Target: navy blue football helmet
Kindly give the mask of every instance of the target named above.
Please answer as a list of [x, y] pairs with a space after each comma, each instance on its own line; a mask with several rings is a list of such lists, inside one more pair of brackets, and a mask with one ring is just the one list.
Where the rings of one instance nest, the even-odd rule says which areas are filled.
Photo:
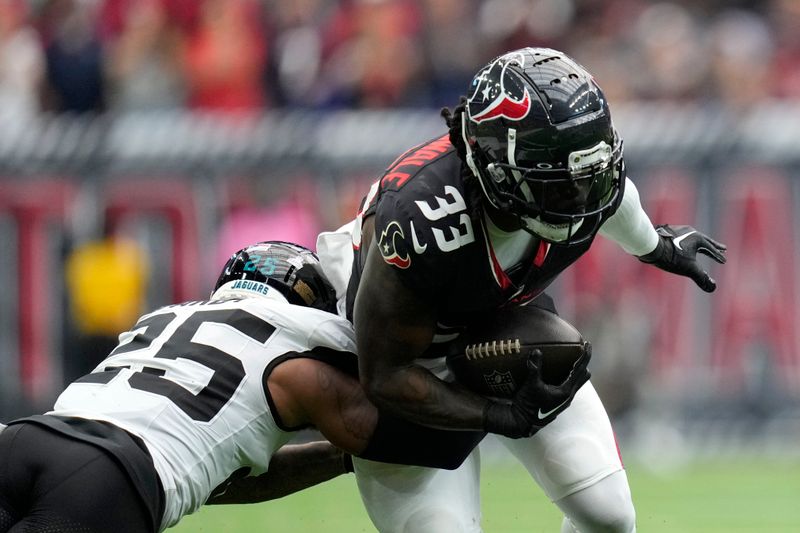
[[625, 178], [622, 142], [613, 126], [606, 98], [588, 71], [562, 52], [545, 48], [523, 48], [496, 58], [483, 68], [472, 81], [462, 119], [462, 133], [466, 147], [466, 163], [477, 178], [489, 203], [498, 210], [516, 216], [523, 229], [551, 243], [562, 245], [580, 244], [593, 238], [603, 221], [613, 214], [621, 201]]
[[290, 303], [336, 313], [336, 296], [333, 288], [325, 276], [318, 258], [314, 252], [297, 244], [281, 241], [264, 241], [244, 248], [233, 254], [225, 265], [212, 292], [212, 300], [231, 296], [267, 296], [271, 290], [276, 291]]

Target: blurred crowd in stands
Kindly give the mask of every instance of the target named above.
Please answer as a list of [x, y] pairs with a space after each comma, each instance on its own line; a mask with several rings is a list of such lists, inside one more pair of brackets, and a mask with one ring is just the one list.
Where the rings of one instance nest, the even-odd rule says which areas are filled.
[[592, 71], [611, 100], [699, 100], [737, 107], [766, 98], [800, 98], [800, 0], [677, 0], [659, 1], [637, 0], [1, 0], [0, 5], [0, 113], [35, 114], [44, 111], [68, 112], [188, 109], [249, 113], [280, 107], [312, 109], [412, 107], [436, 107], [455, 104], [478, 67], [503, 51], [529, 45], [554, 47], [567, 51]]
[[[211, 280], [231, 252], [266, 236], [314, 246], [316, 233], [350, 220], [375, 173], [364, 164], [294, 165], [307, 151], [292, 151], [287, 165], [279, 149], [263, 156], [240, 157], [237, 135], [230, 144], [219, 141], [229, 130], [207, 135], [219, 122], [194, 115], [163, 136], [156, 128], [174, 125], [171, 111], [184, 109], [246, 116], [274, 109], [305, 110], [427, 108], [455, 105], [477, 70], [494, 56], [524, 46], [548, 46], [566, 51], [592, 71], [613, 105], [636, 101], [699, 102], [736, 116], [749, 105], [769, 99], [800, 101], [800, 0], [0, 0], [0, 184], [21, 190], [40, 174], [81, 188], [64, 221], [62, 248], [64, 284], [41, 290], [40, 278], [61, 284], [60, 276], [40, 276], [0, 302], [0, 417], [46, 408], [63, 381], [68, 381], [91, 369], [116, 343], [116, 335], [150, 307], [207, 295], [206, 283], [191, 284], [200, 272]], [[599, 348], [618, 342], [620, 328], [635, 326], [634, 343], [605, 350], [609, 379], [603, 400], [615, 410], [630, 400], [619, 379], [622, 356], [639, 372], [652, 363], [638, 352], [647, 350], [641, 318], [653, 315], [619, 289], [613, 276], [605, 284], [588, 280], [619, 302], [615, 317], [600, 312], [607, 329], [596, 334]], [[17, 237], [6, 213], [14, 212], [16, 226], [45, 234], [44, 226], [27, 222], [37, 208], [20, 192], [18, 205], [0, 212], [0, 237], [15, 235], [0, 268], [0, 282], [9, 287], [31, 273], [25, 267], [7, 268], [26, 249], [38, 249], [39, 237]], [[49, 113], [124, 113], [154, 111], [156, 120], [127, 121], [130, 135], [111, 143], [115, 150], [103, 151], [97, 139], [105, 135], [105, 120], [25, 120]], [[690, 160], [675, 176], [725, 176], [729, 145], [709, 159], [716, 170], [699, 173]], [[125, 185], [111, 209], [102, 187], [106, 176], [121, 178], [107, 183]], [[342, 159], [363, 153], [361, 142], [372, 131], [353, 135]], [[61, 296], [69, 306], [63, 325], [39, 309], [57, 309]], [[681, 139], [713, 138], [705, 121], [691, 136], [679, 127]], [[174, 171], [180, 192], [152, 184]], [[143, 136], [177, 149], [151, 152]], [[122, 221], [111, 231], [105, 223], [110, 208]], [[707, 346], [710, 339], [693, 342], [680, 335], [682, 346]], [[173, 297], [174, 286], [186, 287], [189, 298]], [[653, 106], [634, 106], [649, 119]], [[689, 391], [667, 386], [667, 396]], [[783, 137], [795, 141], [796, 130], [787, 129]], [[759, 186], [770, 202], [774, 181], [772, 188]], [[287, 146], [296, 138], [288, 134], [280, 145]], [[186, 269], [172, 268], [181, 257]], [[81, 130], [83, 122], [102, 126]], [[588, 332], [602, 327], [583, 323]], [[20, 312], [15, 318], [2, 305]], [[119, 168], [108, 162], [116, 154]], [[778, 228], [795, 227], [782, 220]]]

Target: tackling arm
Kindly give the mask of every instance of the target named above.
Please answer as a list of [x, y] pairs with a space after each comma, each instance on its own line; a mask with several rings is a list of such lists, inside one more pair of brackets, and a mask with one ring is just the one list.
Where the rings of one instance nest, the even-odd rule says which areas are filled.
[[344, 473], [352, 471], [352, 464], [347, 454], [327, 442], [322, 441], [298, 445], [286, 445], [276, 452], [271, 459], [268, 471], [260, 476], [232, 478], [212, 493], [206, 504], [236, 504], [255, 503], [279, 498], [332, 479]]
[[368, 400], [357, 379], [323, 362], [308, 358], [301, 357], [285, 361], [275, 367], [267, 379], [267, 385], [283, 428], [299, 428], [311, 425], [315, 427], [334, 445], [352, 454], [359, 454], [366, 448], [378, 419], [377, 409]]
[[[481, 432], [442, 431], [397, 419], [382, 413], [367, 399], [358, 379], [324, 362], [304, 357], [299, 357], [282, 362], [271, 372], [266, 383], [277, 413], [276, 417], [284, 428], [297, 428], [312, 425], [333, 444], [351, 454], [375, 461], [453, 469], [458, 467], [473, 448], [485, 435]], [[407, 446], [408, 442], [424, 442], [430, 445], [423, 447]], [[268, 476], [261, 483], [280, 482]]]

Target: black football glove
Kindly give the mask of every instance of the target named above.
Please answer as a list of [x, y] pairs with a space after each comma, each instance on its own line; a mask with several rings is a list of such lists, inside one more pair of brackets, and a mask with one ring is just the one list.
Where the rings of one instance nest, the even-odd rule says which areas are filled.
[[697, 254], [701, 253], [724, 265], [726, 261], [725, 253], [727, 246], [714, 240], [690, 226], [680, 226], [660, 225], [655, 227], [659, 237], [659, 241], [654, 251], [642, 256], [638, 256], [639, 260], [657, 267], [668, 272], [689, 277], [705, 292], [713, 292], [716, 288], [716, 283], [702, 267], [697, 263]]
[[553, 420], [569, 406], [577, 391], [590, 377], [588, 366], [591, 355], [591, 345], [586, 341], [584, 353], [575, 363], [567, 378], [559, 385], [546, 384], [541, 378], [542, 352], [538, 349], [533, 350], [527, 362], [528, 375], [509, 403], [490, 400], [484, 411], [484, 428], [487, 432], [500, 434], [512, 438], [530, 437]]

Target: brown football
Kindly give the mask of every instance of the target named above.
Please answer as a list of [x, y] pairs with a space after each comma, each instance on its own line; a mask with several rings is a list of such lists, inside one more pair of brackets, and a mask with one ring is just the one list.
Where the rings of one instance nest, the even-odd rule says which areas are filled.
[[566, 379], [574, 363], [586, 350], [585, 342], [579, 331], [572, 325], [554, 313], [534, 306], [503, 308], [469, 324], [463, 336], [462, 349], [447, 357], [447, 364], [457, 381], [481, 395], [510, 398], [528, 374], [526, 363], [530, 353], [537, 348], [542, 352], [542, 378], [546, 383], [559, 384]]

